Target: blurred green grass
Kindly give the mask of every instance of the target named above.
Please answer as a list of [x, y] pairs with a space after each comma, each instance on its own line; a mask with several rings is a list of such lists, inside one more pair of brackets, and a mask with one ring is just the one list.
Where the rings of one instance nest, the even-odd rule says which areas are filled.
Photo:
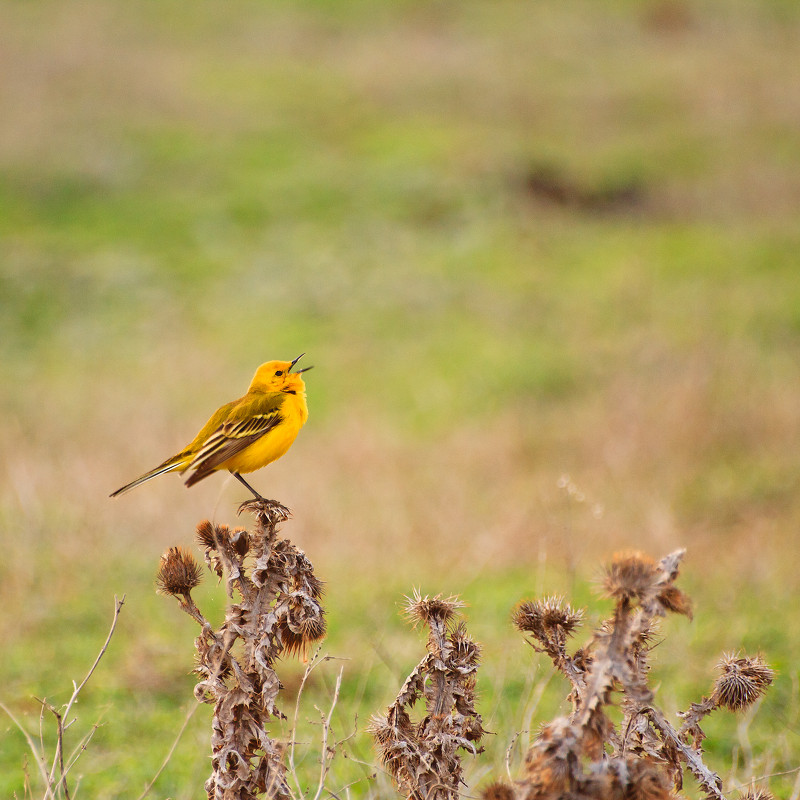
[[[800, 140], [798, 136], [800, 10], [790, 2], [716, 2], [418, 3], [327, 2], [133, 5], [82, 0], [71, 4], [0, 2], [0, 442], [5, 455], [0, 495], [2, 629], [11, 642], [2, 664], [3, 699], [38, 727], [35, 695], [64, 700], [104, 637], [114, 593], [129, 596], [112, 648], [80, 704], [81, 725], [105, 717], [80, 765], [83, 791], [93, 797], [135, 796], [160, 763], [190, 698], [190, 625], [151, 590], [158, 555], [168, 544], [186, 543], [201, 516], [228, 517], [237, 492], [220, 478], [188, 493], [168, 478], [112, 505], [105, 495], [185, 443], [213, 408], [241, 392], [258, 362], [308, 351], [311, 421], [288, 457], [254, 479], [296, 510], [291, 532], [329, 583], [330, 652], [349, 659], [340, 709], [342, 731], [389, 702], [421, 644], [396, 618], [396, 603], [413, 587], [464, 594], [475, 636], [487, 646], [483, 711], [498, 734], [485, 763], [499, 765], [531, 692], [529, 654], [508, 629], [508, 610], [522, 596], [548, 590], [585, 596], [597, 559], [625, 546], [642, 546], [655, 555], [688, 544], [686, 575], [699, 606], [695, 623], [675, 625], [659, 654], [665, 702], [676, 710], [699, 698], [721, 649], [762, 648], [780, 678], [748, 732], [762, 773], [792, 769], [798, 764], [796, 617], [800, 355]], [[157, 796], [189, 797], [206, 768], [206, 709], [200, 710], [157, 789]], [[0, 791], [21, 793], [25, 742], [4, 722], [0, 752]], [[730, 719], [709, 724], [715, 766], [724, 772], [744, 733]], [[311, 690], [308, 714], [330, 699], [334, 661]], [[536, 723], [557, 708], [564, 687], [548, 685]], [[566, 472], [581, 494], [562, 491]]]

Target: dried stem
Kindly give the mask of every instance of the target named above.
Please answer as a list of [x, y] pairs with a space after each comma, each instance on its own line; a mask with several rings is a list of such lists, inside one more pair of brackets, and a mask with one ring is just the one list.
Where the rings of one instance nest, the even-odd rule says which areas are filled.
[[62, 716], [57, 709], [45, 700], [36, 698], [41, 705], [53, 714], [56, 720], [57, 732], [57, 738], [56, 751], [54, 756], [53, 769], [50, 774], [49, 778], [51, 785], [54, 779], [54, 773], [57, 764], [59, 772], [59, 777], [55, 787], [56, 791], [61, 786], [63, 789], [65, 797], [70, 800], [69, 790], [65, 779], [66, 775], [64, 765], [63, 740], [64, 729]]
[[332, 716], [339, 697], [343, 672], [344, 667], [341, 667], [338, 674], [332, 700], [327, 716], [323, 719], [320, 764], [320, 773], [318, 786], [313, 800], [319, 800], [325, 786], [325, 779], [330, 768], [330, 763], [332, 755], [329, 751], [328, 745]]

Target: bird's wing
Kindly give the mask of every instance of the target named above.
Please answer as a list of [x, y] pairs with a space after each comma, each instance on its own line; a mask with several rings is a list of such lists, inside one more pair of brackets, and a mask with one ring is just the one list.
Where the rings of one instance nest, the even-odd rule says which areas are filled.
[[206, 477], [226, 461], [246, 448], [281, 423], [284, 419], [280, 413], [280, 407], [283, 397], [278, 393], [270, 393], [254, 398], [243, 398], [242, 402], [232, 409], [228, 418], [208, 436], [184, 470], [193, 470], [192, 475], [186, 480], [186, 485], [190, 486]]

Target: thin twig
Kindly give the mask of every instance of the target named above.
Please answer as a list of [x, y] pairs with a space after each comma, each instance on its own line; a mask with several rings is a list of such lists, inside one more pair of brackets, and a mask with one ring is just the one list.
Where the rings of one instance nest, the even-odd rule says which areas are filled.
[[[54, 757], [54, 765], [58, 763], [60, 777], [56, 785], [56, 790], [61, 785], [67, 800], [71, 800], [67, 784], [65, 779], [66, 775], [64, 767], [63, 738], [64, 731], [63, 718], [56, 708], [43, 699], [35, 698], [41, 705], [43, 709], [46, 708], [55, 716], [57, 727], [57, 736], [56, 753]], [[53, 772], [51, 774], [51, 785], [54, 778]]]
[[291, 730], [291, 736], [288, 750], [289, 770], [293, 777], [299, 797], [303, 795], [303, 791], [301, 787], [297, 774], [294, 760], [296, 745], [297, 721], [299, 718], [301, 698], [307, 681], [312, 671], [321, 663], [329, 657], [327, 656], [320, 657], [321, 646], [318, 646], [308, 663], [304, 671], [298, 691], [296, 699], [294, 715], [294, 723]]
[[[70, 699], [66, 705], [61, 716], [63, 720], [67, 720], [65, 727], [61, 728], [62, 723], [59, 719], [59, 737], [63, 730], [71, 724], [68, 720], [69, 714], [81, 691], [91, 677], [107, 650], [116, 627], [122, 607], [125, 601], [126, 595], [119, 599], [115, 594], [115, 607], [112, 622], [107, 636], [95, 660], [81, 683], [77, 687], [73, 681], [74, 690]], [[55, 772], [59, 762], [62, 748], [59, 743], [50, 772], [49, 781], [51, 785], [55, 778]]]
[[512, 775], [510, 766], [512, 753], [518, 739], [524, 733], [529, 734], [531, 730], [520, 730], [514, 734], [506, 750], [504, 759], [506, 770], [509, 780], [513, 781], [514, 779], [513, 775]]
[[344, 666], [342, 666], [338, 674], [333, 696], [328, 714], [323, 723], [323, 728], [321, 754], [321, 762], [319, 784], [313, 800], [318, 800], [324, 789], [324, 785], [325, 779], [330, 768], [330, 757], [328, 753], [328, 740], [331, 722], [334, 710], [338, 701], [341, 685]]
[[[352, 787], [366, 780], [373, 780], [376, 776], [377, 772], [373, 770], [373, 773], [369, 775], [365, 775], [348, 783], [336, 792], [330, 789], [326, 789], [327, 793], [336, 800], [341, 800], [340, 795], [341, 794], [348, 791]], [[359, 764], [363, 762], [355, 762]]]
[[800, 795], [800, 773], [799, 771], [797, 777], [793, 786], [792, 792], [789, 800], [797, 800]]
[[43, 757], [45, 752], [44, 733], [44, 724], [45, 710], [44, 706], [40, 706], [39, 723], [39, 735], [40, 751]]
[[82, 682], [75, 689], [63, 713], [63, 718], [67, 718], [72, 706], [77, 699], [78, 695], [90, 678], [107, 650], [111, 639], [115, 630], [122, 607], [126, 598], [124, 594], [120, 600], [115, 594], [115, 607], [113, 619], [108, 634], [104, 643], [94, 662]]
[[100, 726], [103, 715], [95, 722], [91, 729], [85, 734], [78, 744], [69, 755], [67, 765], [64, 774], [66, 776], [78, 761], [80, 757], [87, 748], [89, 743]]
[[[756, 783], [775, 777], [779, 777], [800, 772], [800, 766], [788, 770], [779, 772], [774, 772], [754, 777], [750, 780]], [[739, 781], [739, 787], [749, 785], [749, 780], [747, 784], [741, 784]]]

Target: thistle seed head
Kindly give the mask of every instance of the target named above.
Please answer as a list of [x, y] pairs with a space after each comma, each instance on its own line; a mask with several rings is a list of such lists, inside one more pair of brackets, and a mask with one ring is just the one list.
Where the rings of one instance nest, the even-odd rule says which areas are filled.
[[514, 791], [512, 786], [502, 781], [497, 781], [490, 784], [483, 789], [480, 794], [482, 800], [514, 800]]
[[306, 588], [311, 597], [315, 600], [320, 600], [324, 593], [324, 582], [316, 577], [310, 569], [304, 573], [304, 576]]
[[458, 609], [463, 608], [465, 604], [454, 595], [447, 598], [437, 595], [432, 598], [428, 596], [422, 597], [418, 590], [415, 590], [412, 597], [407, 597], [404, 613], [415, 625], [421, 623], [429, 626], [433, 623], [447, 624], [452, 618]]
[[693, 615], [691, 598], [672, 584], [667, 584], [659, 594], [658, 598], [665, 610], [684, 615], [691, 619]]
[[278, 627], [283, 650], [288, 656], [305, 651], [309, 644], [322, 638], [326, 635], [326, 624], [323, 616], [309, 616], [294, 622], [290, 622], [284, 619], [279, 622]]
[[191, 591], [200, 583], [202, 575], [201, 569], [191, 554], [186, 550], [180, 547], [172, 547], [161, 557], [160, 566], [156, 577], [157, 591], [163, 594], [189, 596]]
[[470, 638], [467, 632], [466, 625], [462, 622], [455, 627], [455, 629], [450, 636], [450, 640], [453, 648], [450, 658], [450, 663], [463, 669], [476, 667], [480, 661], [481, 651], [480, 645]]
[[721, 672], [714, 685], [712, 698], [718, 705], [734, 711], [746, 708], [753, 703], [765, 693], [767, 687], [772, 683], [775, 673], [763, 660], [760, 655], [752, 657], [747, 656], [741, 657], [733, 653], [726, 653], [717, 665]]
[[206, 519], [199, 523], [196, 530], [196, 540], [199, 546], [207, 549], [214, 550], [222, 546], [227, 543], [230, 537], [230, 532], [228, 526], [223, 524], [215, 524]]
[[393, 739], [393, 729], [385, 717], [378, 715], [373, 715], [368, 723], [367, 730], [379, 746], [383, 747]]
[[386, 717], [375, 715], [371, 717], [367, 729], [375, 742], [381, 760], [396, 780], [407, 764], [404, 754], [407, 750], [407, 743], [415, 743], [415, 735], [414, 726], [407, 712], [401, 707], [395, 705], [390, 707]]
[[232, 675], [232, 669], [229, 661], [219, 661], [213, 666], [206, 660], [209, 654], [205, 654], [206, 658], [202, 654], [198, 653], [195, 656], [195, 666], [191, 672], [204, 678], [214, 674], [221, 680], [225, 680]]
[[659, 571], [652, 559], [641, 553], [633, 551], [615, 554], [610, 564], [606, 566], [603, 581], [604, 594], [618, 602], [641, 601], [652, 591], [659, 576]]
[[624, 796], [633, 800], [673, 800], [672, 788], [666, 771], [659, 768], [659, 764], [650, 758], [635, 758], [629, 757], [623, 762], [627, 784], [624, 788]]
[[559, 631], [565, 636], [571, 636], [582, 622], [584, 614], [583, 609], [574, 609], [560, 597], [552, 596], [540, 601], [524, 601], [518, 604], [512, 613], [512, 622], [518, 630], [538, 635]]
[[774, 800], [774, 795], [766, 788], [756, 786], [752, 786], [744, 793], [740, 795], [740, 800]]

